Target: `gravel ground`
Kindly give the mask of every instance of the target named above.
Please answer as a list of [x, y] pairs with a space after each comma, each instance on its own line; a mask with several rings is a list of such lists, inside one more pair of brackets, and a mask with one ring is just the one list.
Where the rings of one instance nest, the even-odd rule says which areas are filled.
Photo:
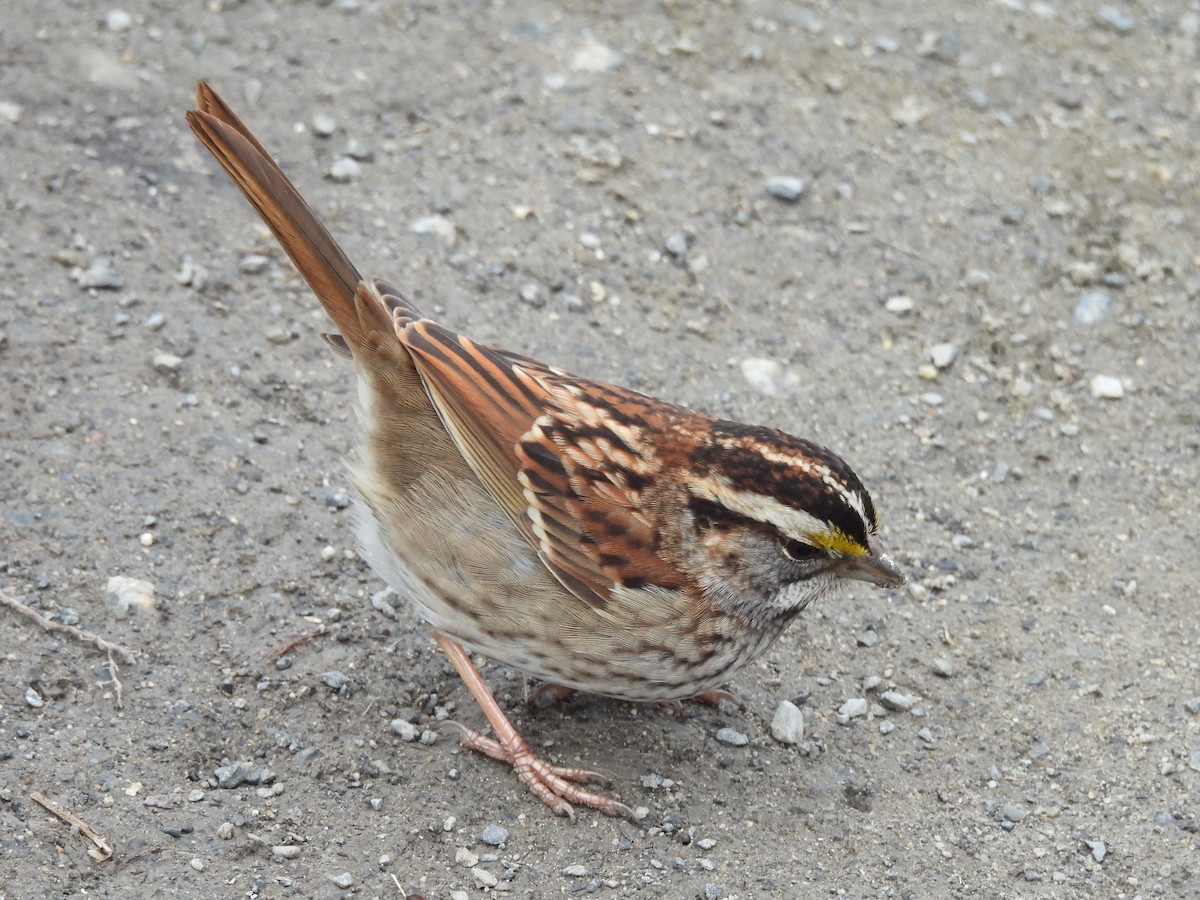
[[[1200, 897], [1200, 618], [1195, 601], [1200, 465], [1198, 12], [1182, 3], [816, 3], [238, 3], [124, 6], [49, 0], [5, 13], [0, 79], [3, 299], [0, 303], [0, 583], [7, 598], [132, 650], [134, 661], [0, 609], [0, 897], [476, 897], [489, 890], [533, 897]], [[608, 771], [616, 798], [649, 811], [643, 822], [552, 818], [502, 766], [432, 738], [438, 718], [483, 719], [420, 622], [355, 556], [342, 462], [353, 429], [349, 368], [324, 350], [319, 306], [182, 121], [198, 77], [222, 90], [277, 155], [363, 268], [399, 283], [451, 327], [576, 370], [717, 413], [813, 437], [845, 454], [870, 487], [911, 585], [893, 594], [857, 587], [809, 612], [732, 687], [746, 707], [659, 709], [580, 697], [530, 710], [523, 679], [494, 665], [484, 671], [520, 727], [550, 757]], [[110, 860], [93, 862], [86, 826], [113, 848]], [[86, 823], [74, 831], [34, 795]]]

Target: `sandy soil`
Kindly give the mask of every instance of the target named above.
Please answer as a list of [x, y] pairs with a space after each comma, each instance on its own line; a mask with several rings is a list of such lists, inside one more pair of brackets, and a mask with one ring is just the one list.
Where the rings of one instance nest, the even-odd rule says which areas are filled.
[[[128, 648], [133, 662], [0, 609], [0, 897], [465, 897], [492, 891], [532, 897], [1200, 897], [1200, 621], [1196, 602], [1200, 371], [1197, 259], [1198, 15], [1171, 3], [863, 3], [318, 3], [98, 4], [49, 0], [8, 10], [1, 34], [0, 585], [8, 598]], [[552, 818], [502, 766], [440, 742], [403, 742], [390, 723], [402, 717], [424, 732], [445, 714], [479, 725], [477, 709], [402, 597], [371, 603], [383, 586], [354, 554], [342, 460], [353, 433], [349, 370], [317, 338], [325, 325], [315, 301], [182, 121], [199, 77], [226, 93], [330, 222], [362, 269], [393, 279], [452, 327], [566, 367], [734, 418], [775, 425], [837, 448], [869, 484], [911, 586], [891, 594], [862, 587], [810, 611], [733, 688], [746, 707], [645, 708], [583, 697], [529, 710], [524, 680], [495, 666], [485, 672], [516, 722], [552, 758], [608, 771], [615, 797], [650, 811], [642, 822]], [[804, 710], [805, 741], [787, 746], [771, 737], [771, 716], [789, 698]], [[106, 863], [34, 794], [77, 816], [113, 848]], [[112, 576], [149, 582], [154, 600], [126, 609], [108, 596]], [[790, 203], [766, 191], [775, 176], [801, 178], [804, 192]], [[347, 152], [362, 158], [346, 183], [324, 177]], [[843, 703], [860, 697], [868, 714], [839, 723]], [[905, 695], [912, 709], [885, 707], [887, 690]], [[717, 740], [725, 727], [749, 738], [743, 747]], [[323, 628], [277, 661], [273, 651]]]

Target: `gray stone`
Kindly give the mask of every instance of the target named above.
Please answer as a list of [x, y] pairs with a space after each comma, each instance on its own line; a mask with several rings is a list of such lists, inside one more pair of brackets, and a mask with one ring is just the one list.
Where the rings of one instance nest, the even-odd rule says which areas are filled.
[[392, 719], [389, 725], [392, 730], [402, 741], [411, 743], [417, 741], [420, 736], [420, 729], [407, 720], [402, 718]]
[[733, 746], [746, 746], [749, 742], [749, 737], [743, 733], [731, 728], [726, 727], [718, 730], [715, 736], [718, 741]]
[[499, 847], [508, 841], [510, 834], [509, 830], [502, 826], [496, 825], [490, 825], [485, 827], [479, 836], [480, 841], [486, 844]]
[[89, 263], [88, 268], [79, 274], [78, 281], [80, 287], [85, 289], [116, 290], [123, 288], [125, 283], [124, 278], [107, 257], [100, 256], [95, 258]]
[[772, 737], [777, 741], [786, 745], [794, 745], [800, 743], [804, 736], [804, 724], [802, 711], [794, 704], [787, 700], [782, 700], [777, 707], [770, 726]]
[[839, 708], [838, 713], [838, 721], [845, 724], [852, 719], [866, 715], [869, 708], [868, 701], [864, 698], [859, 697], [847, 699]]
[[881, 704], [886, 708], [895, 711], [901, 711], [906, 712], [912, 709], [914, 702], [912, 698], [905, 694], [898, 691], [890, 690], [884, 692], [880, 697]]
[[328, 173], [328, 178], [337, 183], [348, 183], [358, 178], [361, 173], [361, 164], [351, 157], [343, 156], [333, 163]]

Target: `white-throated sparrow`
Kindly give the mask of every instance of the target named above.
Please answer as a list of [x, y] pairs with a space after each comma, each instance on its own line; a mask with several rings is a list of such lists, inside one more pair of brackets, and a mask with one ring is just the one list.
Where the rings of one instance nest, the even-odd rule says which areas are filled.
[[876, 543], [877, 515], [868, 493], [846, 462], [821, 446], [776, 430], [724, 421], [616, 386], [581, 378], [511, 352], [474, 342], [425, 318], [401, 293], [383, 281], [366, 282], [264, 148], [215, 92], [201, 82], [189, 125], [255, 207], [316, 294], [339, 331], [328, 342], [355, 362], [361, 432], [348, 467], [360, 498], [357, 531], [364, 556], [383, 580], [414, 604], [486, 713], [497, 739], [463, 729], [464, 744], [511, 763], [527, 787], [560, 815], [579, 802], [608, 814], [629, 813], [626, 806], [579, 786], [593, 773], [551, 766], [537, 758], [504, 715], [463, 649], [464, 645], [536, 678], [592, 693], [639, 701], [682, 699], [715, 689], [762, 653], [805, 606], [846, 578], [899, 586], [904, 577]]

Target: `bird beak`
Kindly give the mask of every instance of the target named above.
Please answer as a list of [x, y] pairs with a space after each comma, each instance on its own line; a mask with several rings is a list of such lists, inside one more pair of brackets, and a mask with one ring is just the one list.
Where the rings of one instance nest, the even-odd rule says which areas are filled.
[[906, 577], [894, 561], [885, 553], [875, 547], [867, 555], [849, 558], [834, 571], [840, 577], [872, 583], [879, 587], [897, 587], [905, 583]]

